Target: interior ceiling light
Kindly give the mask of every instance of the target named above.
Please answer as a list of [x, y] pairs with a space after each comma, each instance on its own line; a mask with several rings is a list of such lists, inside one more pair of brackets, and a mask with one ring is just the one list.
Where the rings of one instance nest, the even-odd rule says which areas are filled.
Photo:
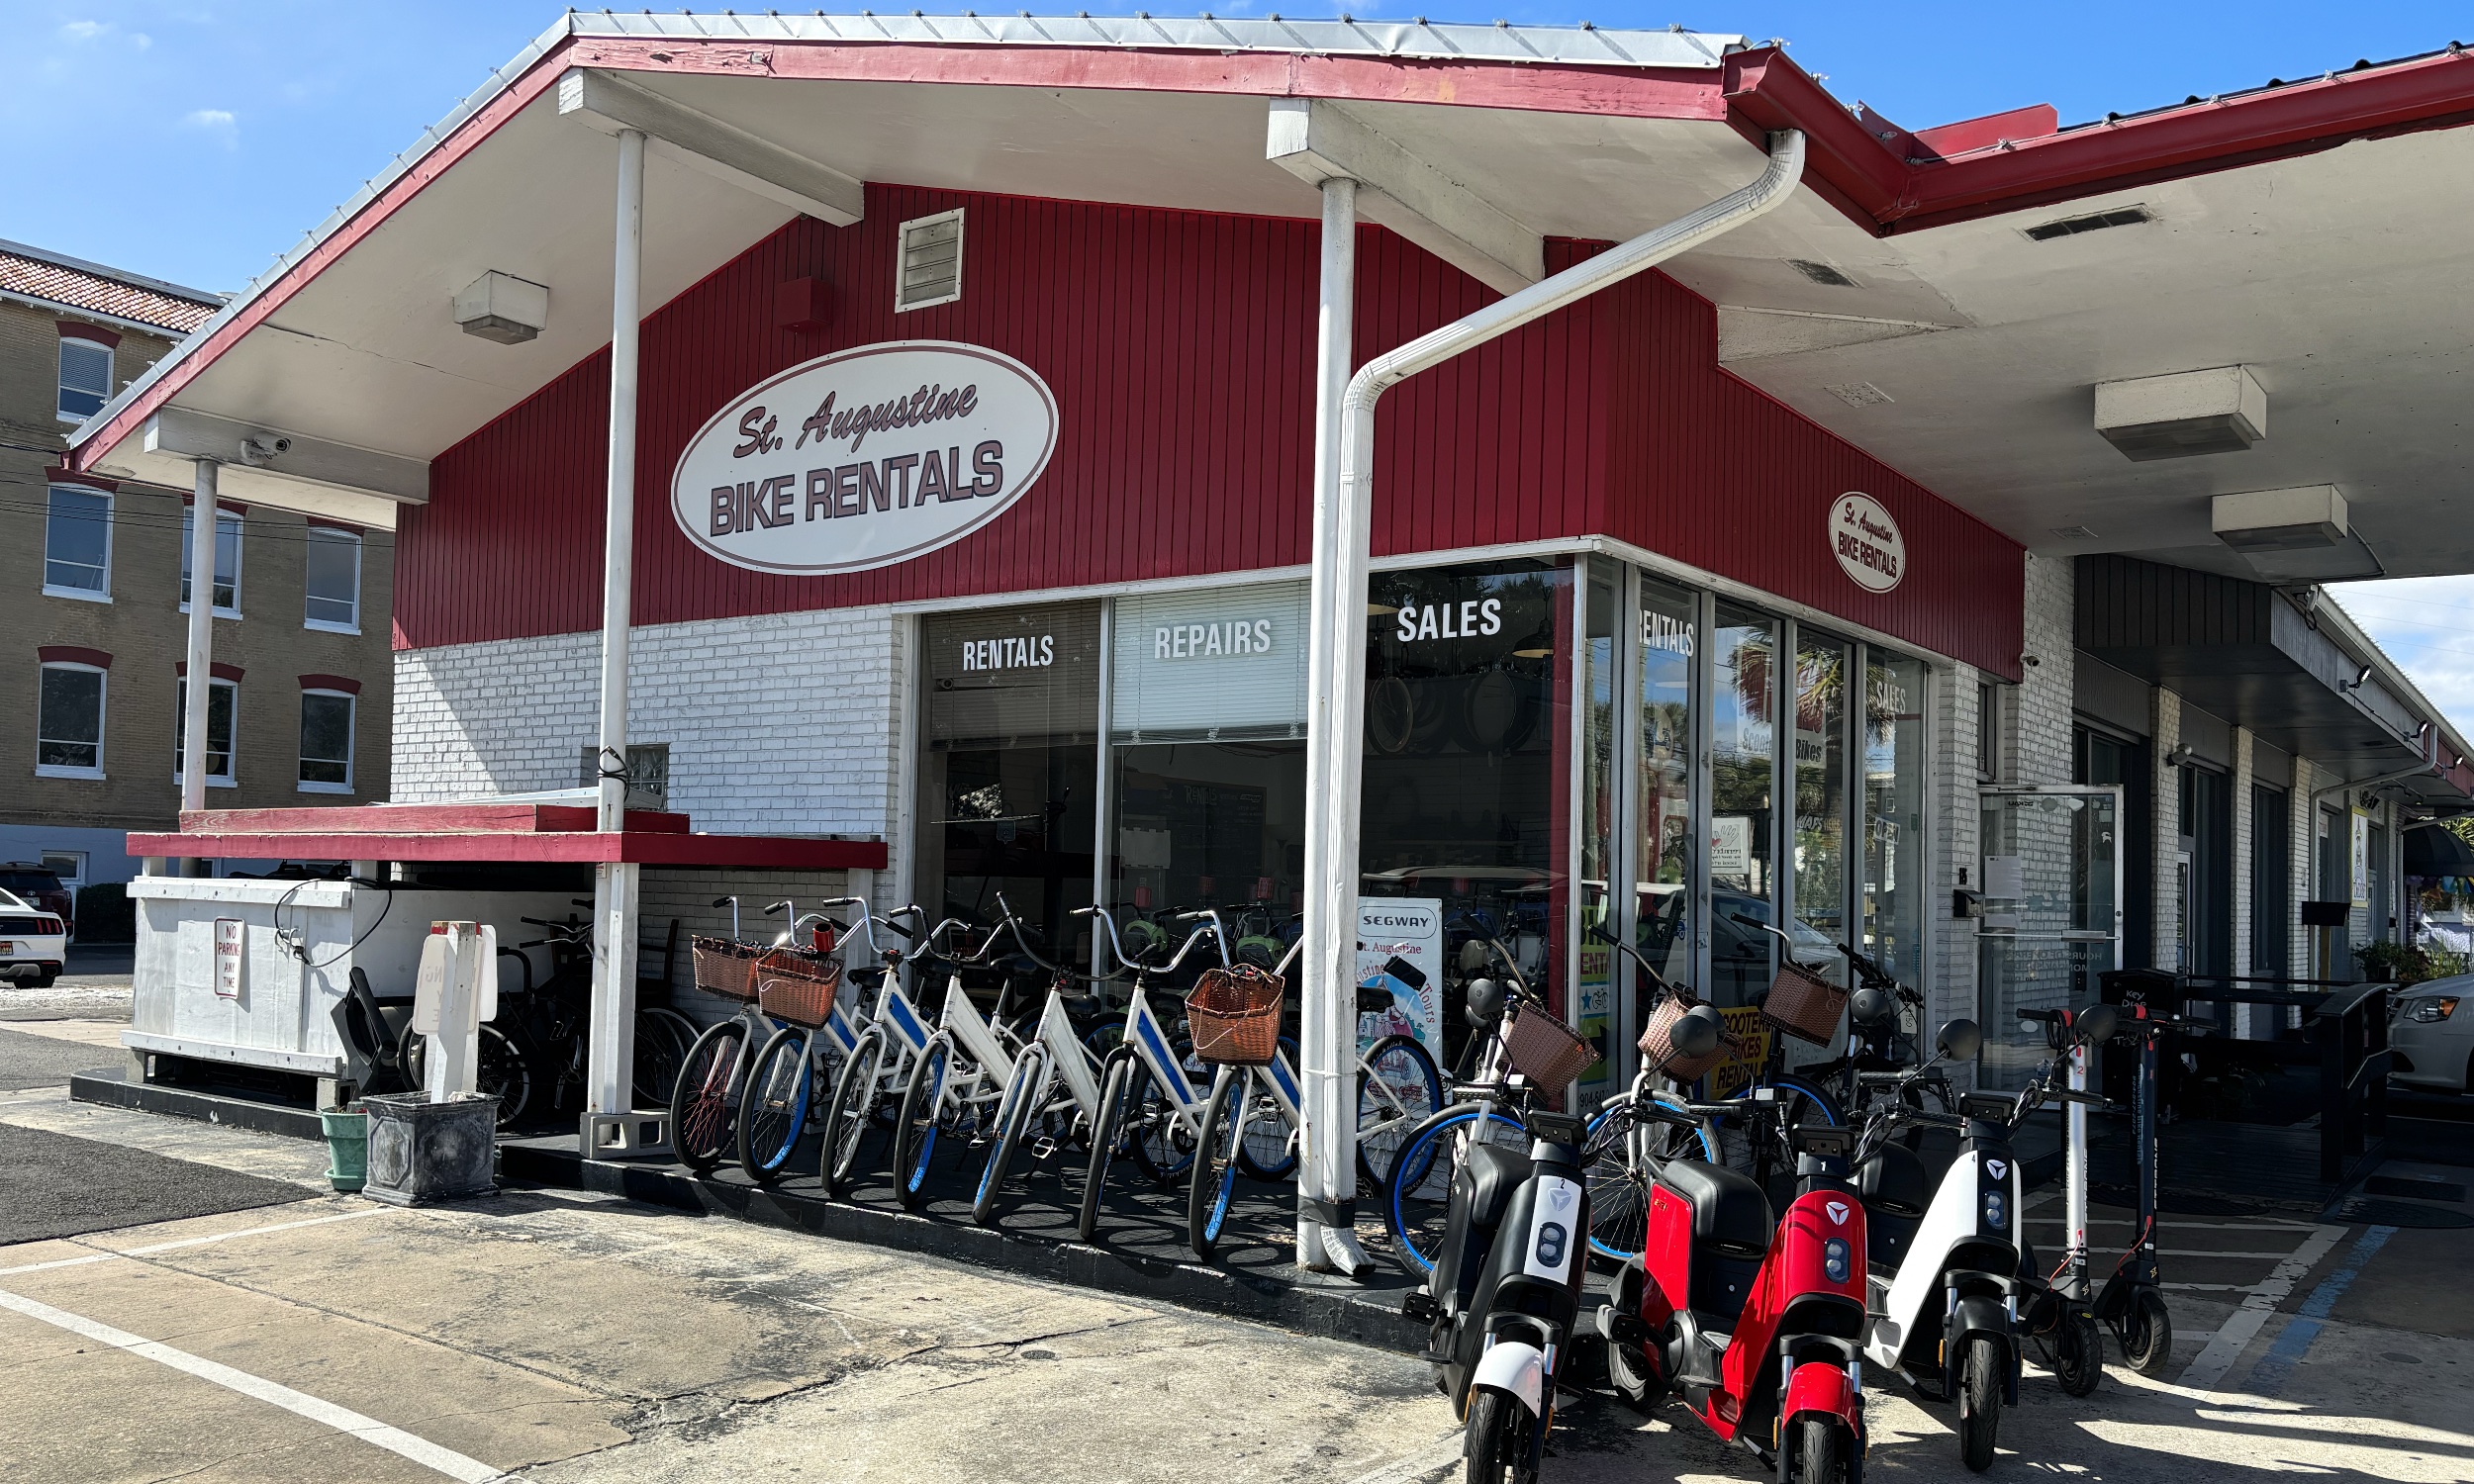
[[499, 272], [488, 272], [456, 294], [452, 300], [454, 321], [465, 333], [504, 344], [517, 344], [532, 340], [545, 325], [549, 293], [545, 286]]
[[2219, 540], [2240, 552], [2290, 551], [2332, 546], [2346, 539], [2348, 527], [2346, 501], [2333, 485], [2311, 486], [2217, 496], [2211, 503], [2212, 530]]
[[2144, 206], [2135, 205], [2101, 213], [2059, 220], [2025, 229], [2023, 233], [2031, 240], [2041, 242], [2112, 228], [2141, 224], [2155, 220]]
[[1554, 636], [1551, 631], [1542, 629], [1521, 642], [1520, 646], [1511, 651], [1514, 657], [1525, 659], [1538, 659], [1551, 657], [1555, 652]]
[[2245, 450], [2267, 436], [2266, 395], [2246, 368], [2238, 365], [2098, 384], [2095, 389], [2095, 428], [2133, 461], [2148, 461]]

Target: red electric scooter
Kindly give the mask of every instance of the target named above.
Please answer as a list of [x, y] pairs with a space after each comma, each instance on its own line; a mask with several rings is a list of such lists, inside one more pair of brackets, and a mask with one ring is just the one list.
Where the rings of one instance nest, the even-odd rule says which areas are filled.
[[[1787, 1131], [1776, 1104], [1760, 1097], [1752, 1115], [1756, 1136], [1787, 1141], [1798, 1169], [1797, 1195], [1777, 1220], [1760, 1185], [1735, 1170], [1695, 1160], [1668, 1160], [1652, 1185], [1645, 1252], [1618, 1274], [1612, 1303], [1599, 1313], [1611, 1381], [1630, 1404], [1643, 1408], [1672, 1389], [1720, 1438], [1741, 1443], [1775, 1469], [1779, 1484], [1860, 1484], [1864, 1444], [1859, 1345], [1865, 1328], [1865, 1216], [1848, 1172], [1855, 1133], [1848, 1128], [1805, 1125]], [[1746, 1113], [1743, 1099], [1720, 1105], [1645, 1105], [1641, 1114], [1681, 1123]]]

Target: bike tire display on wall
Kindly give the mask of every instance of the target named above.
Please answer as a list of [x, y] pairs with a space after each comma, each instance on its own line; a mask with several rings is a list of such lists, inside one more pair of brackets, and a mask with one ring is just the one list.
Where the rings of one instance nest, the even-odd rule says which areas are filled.
[[842, 1196], [863, 1168], [875, 1118], [879, 1077], [886, 1049], [882, 1032], [872, 1026], [844, 1062], [834, 1087], [824, 1126], [819, 1172], [828, 1196]]
[[808, 1115], [812, 1081], [809, 1067], [809, 1031], [794, 1026], [777, 1031], [751, 1063], [737, 1113], [737, 1154], [743, 1169], [758, 1184], [769, 1184], [785, 1172], [797, 1148]]
[[1243, 1116], [1252, 1081], [1239, 1068], [1223, 1067], [1219, 1071], [1204, 1111], [1189, 1193], [1188, 1231], [1189, 1248], [1198, 1259], [1211, 1258], [1226, 1223], [1242, 1154]]
[[746, 1026], [734, 1018], [710, 1027], [699, 1036], [683, 1061], [670, 1102], [673, 1149], [680, 1161], [699, 1174], [711, 1170], [733, 1147], [733, 1122], [737, 1099], [736, 1072], [740, 1066]]
[[973, 1218], [980, 1226], [994, 1225], [1000, 1211], [1000, 1195], [1007, 1171], [1033, 1114], [1037, 1088], [1042, 1080], [1036, 1053], [1028, 1050], [1015, 1066], [999, 1107], [996, 1134], [974, 1197]]
[[939, 1139], [939, 1105], [951, 1065], [951, 1042], [941, 1033], [932, 1039], [907, 1077], [896, 1125], [895, 1183], [897, 1198], [905, 1210], [917, 1211], [925, 1202], [926, 1183]]
[[1103, 1081], [1091, 1140], [1077, 1221], [1078, 1238], [1085, 1242], [1094, 1241], [1111, 1163], [1122, 1138], [1123, 1116], [1128, 1086], [1135, 1064], [1132, 1058], [1120, 1058], [1111, 1064]]

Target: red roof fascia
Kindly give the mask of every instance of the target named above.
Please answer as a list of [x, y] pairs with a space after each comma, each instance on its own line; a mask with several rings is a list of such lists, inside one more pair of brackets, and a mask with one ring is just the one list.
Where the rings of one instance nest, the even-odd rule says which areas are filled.
[[[182, 831], [205, 834], [311, 834], [405, 835], [590, 832], [597, 826], [597, 809], [592, 805], [523, 802], [433, 804], [384, 804], [183, 810], [179, 822]], [[691, 829], [688, 814], [631, 808], [624, 816], [627, 832], [685, 834]]]
[[629, 832], [584, 831], [416, 834], [252, 832], [248, 833], [130, 833], [127, 849], [136, 856], [258, 860], [280, 859], [509, 863], [630, 864], [789, 870], [882, 870], [888, 865], [888, 848], [881, 842], [780, 837]]
[[1808, 137], [1807, 183], [1879, 236], [1976, 219], [2093, 195], [2311, 153], [2350, 141], [2474, 123], [2474, 52], [2444, 54], [2046, 136], [1994, 143], [1954, 159], [1910, 164], [1878, 139], [1792, 61], [1771, 48], [1730, 57], [1728, 95], [1740, 130], [1751, 136], [1781, 128], [1801, 128]]

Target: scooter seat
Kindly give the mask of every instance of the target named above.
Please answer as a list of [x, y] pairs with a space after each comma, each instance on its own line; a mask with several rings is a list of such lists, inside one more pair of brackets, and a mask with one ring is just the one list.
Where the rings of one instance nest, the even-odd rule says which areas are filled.
[[1658, 1178], [1685, 1200], [1693, 1213], [1693, 1239], [1696, 1246], [1714, 1246], [1735, 1255], [1759, 1255], [1766, 1252], [1775, 1223], [1767, 1197], [1756, 1180], [1735, 1170], [1696, 1160], [1681, 1159], [1668, 1162]]
[[1470, 1223], [1472, 1231], [1493, 1232], [1511, 1196], [1529, 1177], [1533, 1163], [1525, 1150], [1508, 1149], [1490, 1144], [1473, 1144], [1464, 1157], [1459, 1178], [1470, 1182]]

